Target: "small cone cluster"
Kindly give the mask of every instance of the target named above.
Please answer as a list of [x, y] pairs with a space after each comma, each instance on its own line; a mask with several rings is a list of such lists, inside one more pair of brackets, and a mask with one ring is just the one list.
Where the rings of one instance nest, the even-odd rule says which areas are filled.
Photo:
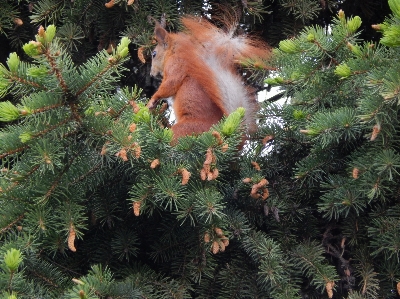
[[22, 26], [23, 25], [23, 21], [19, 18], [14, 18], [13, 20], [14, 24], [18, 27], [18, 26]]
[[[253, 184], [250, 194], [251, 197], [256, 199], [260, 199], [260, 198], [264, 200], [268, 198], [269, 196], [269, 191], [267, 187], [267, 185], [270, 183], [264, 178], [257, 182], [259, 183]], [[247, 184], [252, 183], [252, 178], [244, 178], [242, 181], [242, 182]], [[257, 162], [252, 162], [252, 164], [255, 163]], [[257, 165], [259, 168], [258, 164]]]
[[72, 278], [72, 281], [77, 284], [82, 285], [84, 284], [84, 282], [78, 279], [74, 278]]
[[106, 50], [106, 51], [108, 54], [112, 54], [114, 49], [116, 48], [116, 45], [114, 41], [111, 41], [108, 46]]
[[222, 145], [221, 150], [222, 152], [226, 152], [229, 148], [229, 145], [226, 143]]
[[261, 169], [258, 163], [254, 161], [252, 161], [251, 164], [254, 168], [255, 170], [260, 171]]
[[181, 174], [182, 178], [181, 184], [184, 185], [186, 185], [188, 182], [191, 175], [191, 173], [185, 168], [180, 168], [178, 171], [179, 174]]
[[137, 126], [135, 123], [132, 123], [129, 127], [129, 131], [132, 133], [136, 130]]
[[214, 131], [213, 130], [212, 135], [217, 139], [218, 145], [221, 145], [223, 142], [222, 138], [219, 132], [218, 131]]
[[[214, 227], [215, 237], [211, 245], [211, 251], [213, 254], [217, 254], [219, 252], [224, 252], [226, 248], [229, 244], [229, 240], [228, 238], [224, 236], [222, 229], [218, 227]], [[204, 242], [206, 243], [210, 243], [211, 241], [211, 236], [209, 232], [204, 233]]]
[[251, 190], [250, 195], [251, 197], [256, 199], [260, 199], [260, 198], [264, 200], [268, 198], [269, 196], [269, 192], [267, 186], [269, 184], [267, 180], [264, 177], [260, 182], [253, 185]]
[[110, 0], [109, 2], [105, 3], [106, 8], [112, 8], [115, 4], [115, 0]]
[[354, 179], [358, 179], [359, 175], [359, 169], [355, 167], [354, 169], [353, 167], [352, 176]]
[[373, 128], [370, 140], [373, 141], [376, 139], [379, 134], [381, 129], [380, 126], [381, 125], [375, 125]]
[[203, 162], [203, 167], [200, 172], [201, 179], [210, 181], [215, 179], [218, 177], [219, 173], [218, 169], [214, 166], [213, 170], [211, 170], [211, 165], [216, 163], [216, 157], [212, 150], [212, 148], [208, 148], [206, 154], [206, 158], [204, 164]]
[[135, 216], [139, 216], [140, 214], [141, 201], [137, 201], [139, 202], [133, 202], [133, 211]]
[[329, 298], [332, 298], [333, 296], [333, 288], [335, 284], [334, 281], [328, 281], [326, 284], [326, 290]]
[[244, 183], [251, 183], [252, 181], [252, 179], [250, 178], [246, 178], [241, 181]]
[[135, 150], [134, 151], [135, 157], [138, 158], [140, 157], [141, 153], [141, 149], [140, 145], [136, 142], [131, 145], [131, 149]]
[[76, 249], [74, 243], [76, 236], [76, 232], [74, 227], [72, 223], [71, 223], [69, 231], [68, 242], [68, 247], [71, 251], [76, 252]]
[[154, 159], [151, 163], [150, 168], [154, 169], [158, 167], [160, 164], [160, 160], [158, 159]]
[[38, 30], [38, 35], [43, 38], [45, 38], [46, 35], [45, 30], [43, 26], [40, 26]]
[[125, 148], [121, 149], [119, 152], [118, 151], [115, 155], [120, 158], [125, 162], [128, 161], [127, 152]]
[[211, 236], [210, 235], [207, 231], [204, 235], [204, 241], [205, 243], [209, 243], [210, 241]]
[[104, 156], [105, 154], [106, 156], [107, 150], [107, 145], [111, 142], [108, 141], [103, 145], [100, 155]]
[[125, 162], [129, 160], [127, 155], [128, 151], [133, 151], [136, 158], [139, 158], [141, 154], [141, 149], [140, 145], [136, 142], [135, 142], [127, 149], [128, 148], [123, 148], [118, 152], [115, 155], [115, 156], [120, 158]]

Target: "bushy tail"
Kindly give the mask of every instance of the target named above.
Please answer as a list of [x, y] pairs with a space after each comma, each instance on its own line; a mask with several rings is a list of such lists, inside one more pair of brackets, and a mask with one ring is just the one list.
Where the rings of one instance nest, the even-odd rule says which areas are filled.
[[203, 58], [204, 62], [213, 72], [217, 81], [225, 108], [228, 113], [235, 111], [239, 107], [244, 107], [246, 110], [245, 121], [250, 132], [255, 130], [255, 114], [257, 110], [257, 105], [256, 96], [251, 87], [246, 86], [243, 77], [238, 74], [237, 68], [243, 61], [250, 60], [262, 63], [270, 56], [270, 48], [264, 43], [245, 34], [240, 35], [236, 34], [237, 22], [230, 20], [224, 22], [224, 29], [218, 28], [203, 18], [197, 17], [183, 17], [182, 22], [188, 35], [192, 38], [193, 42], [198, 44], [197, 48], [200, 53], [199, 56]]
[[225, 67], [230, 68], [235, 67], [235, 65], [247, 60], [250, 59], [261, 63], [268, 59], [270, 55], [270, 47], [262, 41], [245, 33], [241, 34], [237, 34], [237, 29], [238, 23], [233, 16], [221, 21], [223, 24], [223, 28], [219, 28], [212, 24], [204, 18], [198, 17], [190, 17], [183, 17], [182, 22], [187, 31], [186, 33], [190, 35], [203, 46], [206, 52], [217, 57]]

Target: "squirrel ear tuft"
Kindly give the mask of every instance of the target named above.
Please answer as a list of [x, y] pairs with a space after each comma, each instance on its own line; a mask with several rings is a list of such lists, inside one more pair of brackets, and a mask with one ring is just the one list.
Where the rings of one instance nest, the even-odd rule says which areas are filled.
[[165, 29], [160, 26], [158, 25], [160, 24], [156, 24], [156, 26], [154, 32], [156, 39], [158, 43], [162, 43], [166, 44], [167, 43], [168, 33]]

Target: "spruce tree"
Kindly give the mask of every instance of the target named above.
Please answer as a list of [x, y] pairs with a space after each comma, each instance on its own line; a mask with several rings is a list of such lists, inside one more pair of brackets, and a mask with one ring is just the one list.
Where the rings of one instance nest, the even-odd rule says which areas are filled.
[[[165, 104], [152, 114], [145, 105], [158, 83], [148, 75], [153, 41], [151, 20], [162, 20], [170, 30], [179, 30], [179, 16], [185, 13], [202, 14], [207, 17], [220, 14], [222, 7], [213, 2], [129, 1], [66, 1], [46, 0], [28, 2], [5, 0], [0, 9], [0, 32], [5, 43], [0, 58], [0, 208], [0, 283], [2, 298], [376, 298], [395, 298], [400, 287], [399, 242], [399, 188], [398, 117], [400, 21], [400, 1], [301, 1], [229, 2], [242, 22], [242, 30], [262, 31], [271, 45], [276, 45], [267, 71], [249, 61], [243, 62], [243, 75], [258, 89], [280, 86], [280, 92], [262, 102], [258, 117], [258, 130], [242, 151], [238, 151], [244, 129], [241, 125], [244, 110], [238, 109], [202, 135], [181, 138], [178, 144], [171, 145], [170, 113]], [[285, 99], [285, 104], [276, 103], [277, 98]]]

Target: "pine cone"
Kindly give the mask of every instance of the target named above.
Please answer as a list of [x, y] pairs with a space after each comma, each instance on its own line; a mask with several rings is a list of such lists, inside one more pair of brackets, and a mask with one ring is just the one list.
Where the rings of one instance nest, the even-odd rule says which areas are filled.
[[74, 243], [76, 236], [76, 232], [73, 225], [71, 223], [70, 227], [68, 239], [68, 247], [71, 251], [76, 252], [76, 249]]
[[139, 216], [140, 214], [140, 209], [141, 203], [140, 201], [138, 202], [134, 202], [133, 204], [133, 208], [134, 214], [135, 216]]
[[213, 254], [217, 254], [219, 251], [219, 243], [216, 241], [214, 241], [212, 245], [212, 252]]

